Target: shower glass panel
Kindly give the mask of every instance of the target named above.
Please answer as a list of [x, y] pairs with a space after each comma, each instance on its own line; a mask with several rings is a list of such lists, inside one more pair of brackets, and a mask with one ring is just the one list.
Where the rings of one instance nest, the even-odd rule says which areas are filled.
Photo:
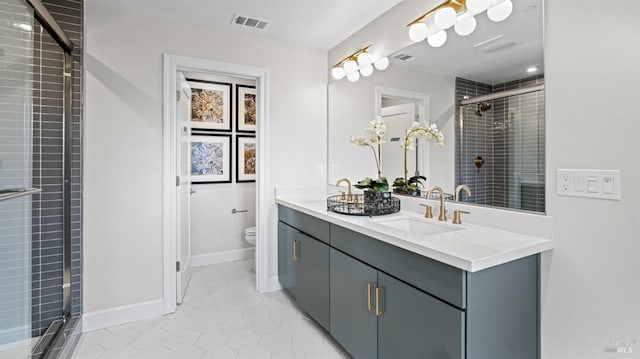
[[32, 293], [32, 226], [32, 195], [17, 196], [25, 189], [32, 187], [32, 125], [33, 113], [32, 88], [33, 74], [32, 70], [34, 41], [33, 36], [34, 18], [32, 9], [22, 0], [0, 0], [0, 10], [2, 17], [0, 24], [0, 36], [2, 44], [0, 48], [0, 199], [0, 270], [0, 358], [25, 358], [30, 356], [32, 337], [31, 297]]
[[508, 207], [532, 211], [545, 212], [545, 144], [544, 91], [538, 91], [531, 93], [513, 96], [506, 98], [507, 112], [503, 117], [505, 122], [496, 124], [494, 131], [506, 131], [509, 146], [508, 185], [508, 196], [509, 200]]
[[456, 183], [465, 183], [471, 188], [473, 195], [469, 197], [464, 196], [462, 201], [484, 205], [538, 212], [545, 212], [545, 141], [544, 90], [535, 90], [521, 94], [511, 95], [500, 91], [517, 90], [544, 83], [543, 77], [511, 82], [500, 86], [482, 84], [462, 79], [457, 79], [457, 90], [458, 101], [464, 100], [464, 96], [484, 98], [481, 102], [473, 102], [459, 106], [458, 113], [459, 118], [456, 130], [457, 143], [456, 154], [457, 158]]
[[59, 329], [76, 322], [70, 320], [70, 247], [65, 240], [71, 227], [70, 197], [64, 180], [71, 177], [68, 156], [72, 141], [68, 140], [71, 129], [71, 82], [73, 76], [68, 55], [48, 31], [54, 22], [40, 1], [0, 0], [0, 358], [37, 358], [47, 354], [61, 352], [69, 332]]

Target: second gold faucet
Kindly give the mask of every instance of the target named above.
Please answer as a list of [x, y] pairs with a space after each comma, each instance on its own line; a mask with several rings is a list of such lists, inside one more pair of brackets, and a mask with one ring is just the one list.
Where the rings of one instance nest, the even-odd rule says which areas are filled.
[[350, 201], [352, 200], [351, 183], [347, 178], [342, 178], [337, 181], [335, 185], [338, 186], [343, 182], [346, 182], [348, 186], [347, 191], [347, 196], [345, 199], [345, 192], [340, 192], [341, 196], [341, 200], [346, 200]]
[[[440, 212], [438, 218], [439, 221], [445, 221], [447, 220], [446, 215], [446, 211], [444, 201], [444, 192], [442, 188], [437, 186], [435, 186], [431, 187], [426, 194], [427, 201], [429, 199], [431, 194], [434, 190], [439, 192], [440, 202]], [[430, 208], [431, 208], [428, 204], [427, 207], [427, 213], [424, 215], [429, 218]]]

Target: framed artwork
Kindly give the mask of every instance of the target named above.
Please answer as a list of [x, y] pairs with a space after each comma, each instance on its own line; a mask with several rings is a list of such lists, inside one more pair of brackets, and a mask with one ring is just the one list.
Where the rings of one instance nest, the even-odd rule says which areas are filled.
[[236, 151], [237, 155], [236, 172], [236, 182], [255, 182], [256, 178], [256, 140], [254, 136], [250, 136], [236, 135]]
[[255, 132], [257, 120], [256, 115], [256, 89], [254, 86], [236, 85], [236, 130], [240, 132]]
[[231, 84], [219, 82], [210, 82], [199, 80], [187, 79], [192, 92], [191, 95], [191, 119], [190, 123], [192, 128], [220, 131], [232, 131], [231, 118]]
[[202, 183], [227, 183], [231, 182], [231, 162], [232, 158], [231, 147], [231, 135], [204, 135], [202, 136], [191, 136], [190, 146], [191, 152], [191, 181], [193, 184]]

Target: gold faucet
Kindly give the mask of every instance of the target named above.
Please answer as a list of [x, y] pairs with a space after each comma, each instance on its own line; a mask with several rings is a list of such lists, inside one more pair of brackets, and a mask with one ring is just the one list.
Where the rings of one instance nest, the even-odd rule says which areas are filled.
[[460, 197], [460, 192], [463, 188], [465, 190], [466, 194], [468, 197], [471, 196], [471, 192], [468, 186], [464, 184], [461, 184], [456, 187], [455, 192], [454, 198], [454, 202], [458, 202]]
[[[426, 195], [427, 201], [430, 197], [431, 193], [435, 190], [439, 192], [440, 198], [440, 212], [438, 218], [439, 221], [446, 221], [446, 213], [444, 201], [444, 193], [442, 188], [437, 186], [433, 186], [433, 187], [429, 189]], [[427, 211], [429, 211], [429, 206], [427, 206]]]
[[[343, 182], [347, 182], [348, 187], [347, 190], [347, 200], [351, 201], [352, 200], [351, 183], [347, 178], [341, 178], [343, 179], [339, 179], [336, 183], [336, 186], [338, 186]], [[340, 191], [341, 196], [341, 200], [345, 200], [345, 192]]]
[[452, 222], [454, 224], [462, 224], [461, 215], [462, 214], [468, 214], [471, 212], [460, 210], [454, 210], [454, 214]]

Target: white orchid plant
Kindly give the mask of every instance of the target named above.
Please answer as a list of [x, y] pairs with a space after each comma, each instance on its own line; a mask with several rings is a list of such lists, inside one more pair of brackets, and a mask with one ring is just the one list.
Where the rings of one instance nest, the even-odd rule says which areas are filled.
[[367, 137], [350, 137], [350, 142], [357, 145], [364, 146], [368, 146], [372, 149], [379, 179], [381, 176], [381, 146], [385, 143], [384, 138], [386, 131], [386, 125], [380, 116], [379, 116], [372, 120], [371, 120], [365, 130]]
[[435, 140], [436, 146], [440, 147], [444, 146], [444, 137], [441, 131], [439, 131], [436, 124], [431, 124], [421, 121], [414, 121], [406, 131], [405, 138], [403, 143], [404, 153], [404, 182], [407, 183], [407, 176], [408, 172], [407, 165], [407, 150], [414, 150], [416, 146], [416, 140], [420, 138], [426, 138], [429, 140]]

